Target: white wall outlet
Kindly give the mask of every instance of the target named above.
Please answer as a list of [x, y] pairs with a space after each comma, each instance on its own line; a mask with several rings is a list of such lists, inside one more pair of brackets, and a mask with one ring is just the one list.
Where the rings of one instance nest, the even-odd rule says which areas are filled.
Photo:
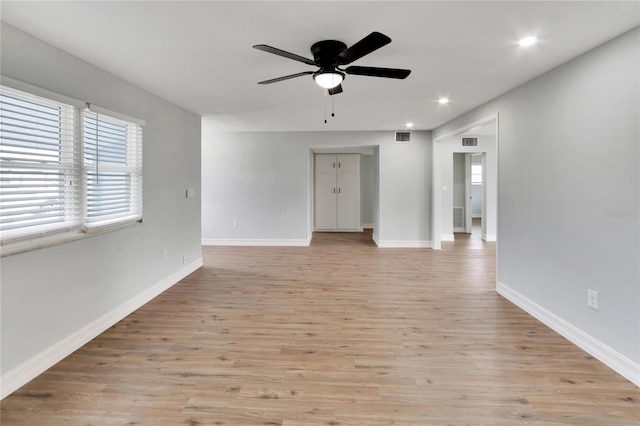
[[183, 256], [182, 260], [184, 265], [185, 264], [187, 263], [187, 257], [185, 256]]
[[168, 251], [167, 249], [163, 249], [162, 254], [162, 258], [163, 260], [167, 260], [168, 256]]
[[598, 303], [598, 292], [594, 290], [588, 289], [587, 294], [587, 300], [588, 306], [595, 310], [599, 310]]
[[238, 221], [235, 221], [235, 219], [232, 223], [233, 228], [238, 228]]
[[194, 196], [194, 189], [192, 188], [188, 188], [190, 189], [186, 189], [186, 198], [193, 198]]

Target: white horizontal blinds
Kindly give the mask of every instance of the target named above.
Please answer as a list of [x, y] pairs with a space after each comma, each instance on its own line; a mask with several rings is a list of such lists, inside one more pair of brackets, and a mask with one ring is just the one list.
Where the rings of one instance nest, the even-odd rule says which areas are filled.
[[77, 124], [76, 109], [71, 106], [5, 87], [0, 85], [0, 161], [1, 165], [0, 190], [0, 230], [4, 239], [44, 233], [64, 228], [71, 228], [80, 224], [80, 184], [75, 167], [79, 159], [79, 148], [74, 144], [77, 137]]
[[119, 222], [123, 220], [139, 220], [142, 216], [142, 127], [136, 124], [111, 117], [85, 109], [83, 113], [83, 170], [85, 189], [84, 222], [87, 227], [97, 226]]

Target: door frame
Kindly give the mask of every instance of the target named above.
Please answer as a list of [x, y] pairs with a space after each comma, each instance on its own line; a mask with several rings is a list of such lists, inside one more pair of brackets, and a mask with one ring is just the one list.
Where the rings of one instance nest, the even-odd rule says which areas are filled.
[[[441, 250], [442, 234], [442, 194], [443, 190], [442, 185], [442, 146], [441, 142], [452, 137], [466, 133], [477, 127], [485, 125], [494, 121], [496, 128], [496, 157], [497, 161], [496, 168], [496, 173], [498, 173], [499, 157], [499, 115], [497, 112], [490, 115], [455, 129], [434, 139], [432, 144], [433, 164], [432, 170], [433, 174], [432, 209], [432, 248], [436, 250]], [[498, 195], [496, 192], [497, 204], [497, 210], [499, 207], [499, 202]], [[483, 202], [483, 210], [485, 204]]]
[[[307, 164], [308, 174], [308, 179], [307, 204], [308, 208], [307, 221], [307, 239], [310, 243], [315, 229], [315, 162], [314, 157], [316, 153], [323, 154], [350, 154], [373, 155], [376, 160], [373, 164], [374, 170], [374, 206], [373, 240], [377, 242], [377, 237], [379, 234], [379, 220], [380, 214], [379, 191], [380, 186], [379, 179], [375, 177], [379, 175], [379, 145], [375, 144], [371, 145], [308, 145], [308, 160]], [[349, 233], [355, 231], [345, 231]]]

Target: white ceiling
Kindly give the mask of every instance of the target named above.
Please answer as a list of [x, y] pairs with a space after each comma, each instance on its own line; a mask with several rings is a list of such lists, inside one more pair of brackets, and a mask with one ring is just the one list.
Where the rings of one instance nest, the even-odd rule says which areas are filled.
[[[110, 2], [1, 1], [2, 20], [199, 115], [212, 117], [221, 130], [398, 130], [408, 121], [415, 123], [413, 129], [431, 129], [551, 69], [640, 24], [639, 1], [470, 2], [386, 1], [327, 2], [290, 1]], [[322, 39], [336, 39], [351, 45], [374, 30], [392, 37], [393, 43], [353, 63], [357, 65], [409, 68], [413, 72], [405, 81], [347, 75], [342, 94], [334, 96], [336, 116], [324, 124], [325, 93], [307, 76], [270, 85], [256, 85], [258, 81], [313, 69], [304, 64], [252, 49], [252, 45], [263, 43], [310, 58], [310, 45]], [[515, 42], [526, 35], [536, 35], [541, 42], [531, 48], [520, 48]], [[437, 98], [448, 95], [451, 104], [438, 105]]]

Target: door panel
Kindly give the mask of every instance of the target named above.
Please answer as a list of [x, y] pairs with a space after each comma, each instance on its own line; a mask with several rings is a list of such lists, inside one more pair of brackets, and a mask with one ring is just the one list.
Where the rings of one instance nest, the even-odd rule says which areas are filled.
[[337, 215], [336, 179], [335, 170], [330, 173], [315, 173], [315, 230], [335, 230], [337, 227]]
[[338, 154], [337, 157], [338, 169], [338, 173], [349, 172], [354, 172], [354, 173], [359, 171], [359, 154]]
[[357, 173], [338, 173], [337, 184], [338, 189], [337, 214], [337, 229], [342, 230], [358, 230], [360, 227], [360, 220], [359, 205], [360, 201], [359, 192], [359, 177]]
[[315, 173], [335, 173], [337, 165], [336, 154], [315, 154]]

